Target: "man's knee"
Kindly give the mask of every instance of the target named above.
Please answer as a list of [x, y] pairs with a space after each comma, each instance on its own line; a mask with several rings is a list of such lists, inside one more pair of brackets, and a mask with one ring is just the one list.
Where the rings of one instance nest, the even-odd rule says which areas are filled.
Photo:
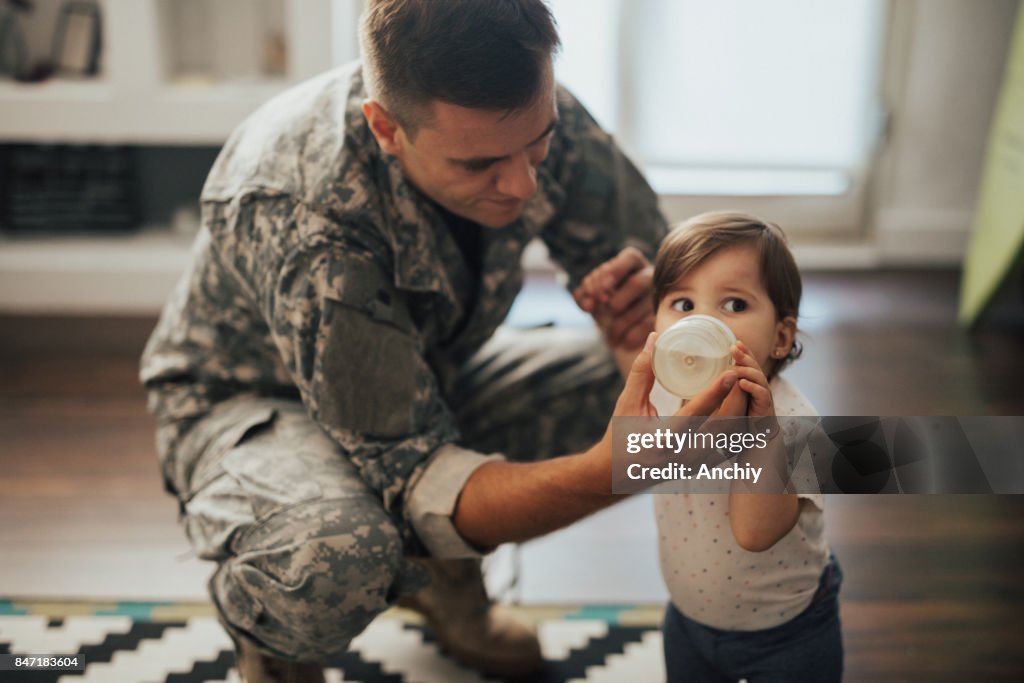
[[[403, 564], [402, 546], [397, 530], [380, 506], [363, 505], [353, 510], [350, 500], [321, 501], [286, 511], [275, 517], [294, 519], [268, 520], [262, 525], [293, 526], [292, 540], [267, 549], [244, 549], [268, 529], [254, 528], [239, 544], [243, 552], [221, 564], [210, 583], [211, 593], [230, 629], [238, 629], [273, 656], [300, 661], [319, 661], [346, 650], [351, 639], [360, 634], [373, 618], [387, 608]], [[272, 532], [276, 538], [286, 538], [281, 527]]]
[[542, 328], [533, 330], [502, 330], [462, 370], [456, 392], [456, 415], [466, 446], [485, 452], [501, 452], [514, 460], [530, 460], [573, 452], [592, 445], [603, 433], [623, 384], [613, 357], [599, 337], [591, 330]]

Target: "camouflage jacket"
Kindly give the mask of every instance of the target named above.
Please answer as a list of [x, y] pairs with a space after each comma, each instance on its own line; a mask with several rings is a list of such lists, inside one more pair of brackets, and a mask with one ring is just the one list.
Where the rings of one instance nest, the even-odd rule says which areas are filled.
[[[184, 431], [216, 403], [243, 392], [301, 398], [309, 413], [349, 456], [392, 514], [402, 517], [405, 488], [433, 451], [460, 438], [445, 400], [457, 367], [486, 341], [505, 318], [522, 284], [521, 255], [529, 240], [539, 235], [573, 287], [592, 269], [631, 243], [651, 257], [666, 229], [654, 194], [635, 168], [569, 93], [560, 88], [557, 97], [559, 117], [548, 157], [538, 170], [538, 190], [516, 223], [501, 229], [481, 229], [482, 268], [478, 279], [467, 266], [440, 213], [407, 183], [395, 158], [382, 154], [360, 111], [365, 95], [358, 63], [330, 71], [275, 97], [250, 116], [230, 137], [209, 174], [201, 196], [202, 229], [194, 245], [192, 261], [165, 308], [142, 358], [141, 378], [149, 391], [150, 407], [162, 425], [159, 448], [165, 455]], [[164, 456], [164, 476], [172, 490], [186, 487], [188, 466]], [[467, 311], [468, 293], [476, 289], [476, 304]]]

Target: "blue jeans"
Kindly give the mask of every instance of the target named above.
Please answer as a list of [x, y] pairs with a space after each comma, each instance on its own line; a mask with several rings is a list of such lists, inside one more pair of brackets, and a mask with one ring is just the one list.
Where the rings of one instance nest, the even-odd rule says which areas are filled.
[[837, 682], [841, 680], [843, 668], [843, 651], [839, 613], [838, 593], [842, 580], [842, 571], [833, 555], [821, 576], [818, 589], [808, 607], [796, 617], [779, 626], [757, 631], [726, 631], [706, 626], [688, 618], [669, 603], [663, 626], [665, 662], [668, 682], [690, 682], [726, 683], [746, 679], [749, 683], [800, 682]]

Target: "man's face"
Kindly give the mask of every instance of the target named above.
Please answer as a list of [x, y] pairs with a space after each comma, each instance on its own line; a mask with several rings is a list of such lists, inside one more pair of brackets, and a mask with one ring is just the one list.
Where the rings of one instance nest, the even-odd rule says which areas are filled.
[[550, 64], [545, 71], [540, 92], [535, 102], [525, 109], [510, 113], [466, 108], [438, 101], [432, 103], [430, 121], [419, 128], [411, 140], [400, 127], [395, 134], [395, 153], [407, 178], [423, 193], [450, 212], [487, 227], [501, 228], [519, 219], [526, 202], [538, 191], [536, 169], [546, 157], [557, 116]]

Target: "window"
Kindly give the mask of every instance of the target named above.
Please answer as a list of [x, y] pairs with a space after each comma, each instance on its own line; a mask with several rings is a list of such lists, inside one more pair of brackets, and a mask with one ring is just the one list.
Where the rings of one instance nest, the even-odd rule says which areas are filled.
[[[887, 4], [884, 0], [715, 0], [550, 0], [564, 45], [556, 61], [556, 73], [640, 166], [663, 199], [663, 208], [671, 221], [703, 210], [728, 206], [766, 214], [786, 225], [787, 231], [859, 235], [867, 177], [884, 119], [878, 93]], [[355, 23], [363, 0], [332, 0], [335, 26], [334, 63], [356, 57]]]
[[662, 194], [752, 196], [789, 195], [840, 195], [855, 191], [873, 150], [881, 120], [877, 89], [884, 17], [883, 0], [844, 0], [826, 3], [813, 0], [718, 0], [714, 3], [692, 0], [552, 0], [564, 47], [556, 63], [557, 78], [575, 92], [603, 126], [613, 132]]

